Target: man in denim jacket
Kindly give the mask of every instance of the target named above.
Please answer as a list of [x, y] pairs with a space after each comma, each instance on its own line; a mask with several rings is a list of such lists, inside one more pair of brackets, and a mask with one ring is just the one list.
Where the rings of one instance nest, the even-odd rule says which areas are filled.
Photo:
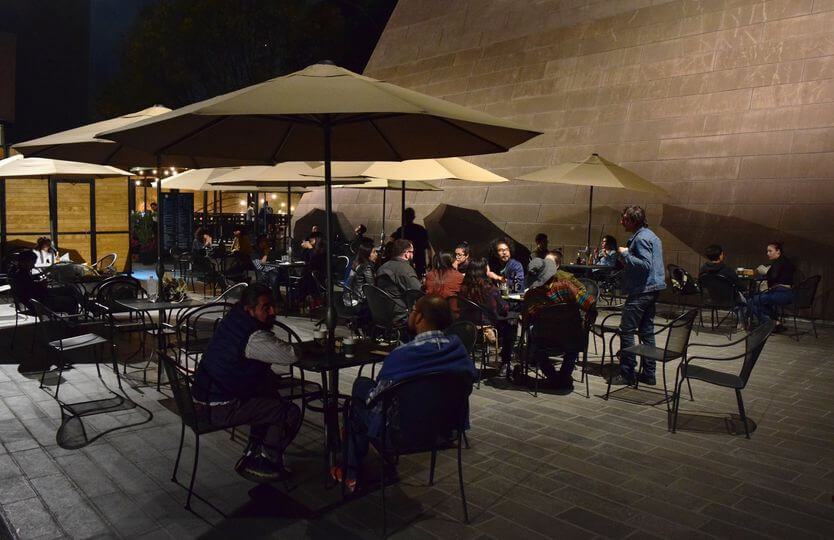
[[[623, 308], [619, 330], [621, 338], [621, 351], [634, 345], [634, 333], [638, 334], [642, 343], [655, 346], [654, 323], [655, 307], [660, 291], [666, 287], [661, 240], [647, 227], [645, 210], [639, 206], [628, 206], [623, 212], [621, 223], [626, 231], [632, 233], [627, 243], [627, 247], [620, 247], [618, 251], [624, 265], [624, 279], [623, 286], [627, 296], [626, 302]], [[611, 379], [611, 384], [615, 385], [634, 384], [636, 361], [634, 353], [620, 352], [620, 373]], [[655, 361], [643, 357], [644, 367], [639, 379], [642, 384], [655, 385]]]

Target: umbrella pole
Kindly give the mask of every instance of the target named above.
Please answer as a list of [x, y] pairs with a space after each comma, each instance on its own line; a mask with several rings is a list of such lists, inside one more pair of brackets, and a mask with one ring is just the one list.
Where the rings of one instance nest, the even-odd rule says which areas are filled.
[[[158, 259], [156, 267], [156, 273], [159, 280], [158, 284], [161, 292], [162, 279], [164, 275], [163, 254], [163, 221], [161, 213], [162, 209], [162, 195], [161, 174], [156, 179], [157, 219], [157, 251]], [[156, 156], [156, 172], [161, 173], [161, 159], [159, 155]]]
[[328, 331], [327, 348], [328, 353], [332, 353], [334, 346], [335, 317], [332, 299], [333, 293], [332, 252], [332, 189], [331, 166], [331, 130], [330, 119], [326, 118], [324, 122], [324, 156], [325, 178], [325, 211], [326, 215], [325, 224], [326, 272], [326, 323]]
[[290, 262], [292, 262], [293, 258], [291, 246], [292, 239], [292, 235], [291, 231], [292, 227], [291, 196], [291, 188], [290, 184], [287, 184], [287, 204], [286, 209], [287, 221], [287, 225], [285, 228], [286, 237], [285, 246], [287, 253], [288, 253]]
[[386, 199], [387, 189], [382, 188], [383, 194], [382, 217], [382, 230], [380, 238], [381, 239], [380, 244], [384, 246], [385, 240], [385, 228], [386, 206]]
[[406, 224], [405, 219], [406, 197], [405, 183], [403, 180], [401, 183], [401, 231], [400, 238], [405, 239], [406, 237], [405, 228]]
[[590, 185], [589, 206], [589, 214], [587, 236], [586, 251], [586, 255], [589, 255], [591, 251], [591, 244], [592, 222], [592, 213], [593, 195], [593, 191], [594, 187]]

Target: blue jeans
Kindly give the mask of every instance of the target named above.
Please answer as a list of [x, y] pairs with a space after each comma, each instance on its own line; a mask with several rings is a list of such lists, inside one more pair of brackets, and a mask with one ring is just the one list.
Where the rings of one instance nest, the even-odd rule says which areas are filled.
[[350, 435], [345, 450], [346, 454], [347, 468], [344, 475], [346, 479], [356, 479], [362, 462], [369, 450], [370, 438], [368, 434], [368, 428], [376, 412], [366, 406], [368, 396], [376, 384], [372, 379], [365, 377], [359, 377], [355, 380], [352, 390]]
[[[639, 294], [629, 295], [623, 308], [619, 329], [621, 339], [620, 372], [623, 377], [633, 379], [635, 375], [636, 359], [634, 353], [626, 353], [622, 351], [634, 345], [634, 333], [638, 334], [641, 343], [655, 346], [654, 325], [653, 321], [656, 309], [656, 302], [659, 296], [659, 291]], [[655, 363], [653, 359], [643, 358], [643, 369], [646, 377], [655, 377]]]
[[793, 298], [793, 293], [790, 288], [782, 287], [777, 287], [753, 296], [749, 301], [749, 306], [751, 318], [754, 323], [762, 323], [769, 319], [776, 319], [776, 311], [775, 306], [780, 305], [786, 305], [791, 303]]

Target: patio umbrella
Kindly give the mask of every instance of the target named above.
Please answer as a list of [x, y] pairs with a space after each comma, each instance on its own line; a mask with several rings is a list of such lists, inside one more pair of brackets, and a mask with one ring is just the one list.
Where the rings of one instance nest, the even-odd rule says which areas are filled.
[[[406, 189], [407, 182], [431, 180], [452, 179], [467, 181], [489, 183], [508, 182], [506, 178], [502, 177], [461, 158], [452, 157], [435, 159], [420, 159], [401, 161], [356, 162], [358, 163], [342, 162], [333, 165], [332, 177], [353, 176], [361, 176], [400, 181], [401, 203], [401, 230], [405, 232], [405, 191], [419, 191]], [[323, 175], [322, 167], [315, 168], [315, 174]]]
[[[0, 160], [0, 178], [33, 178], [59, 176], [63, 178], [80, 178], [103, 177], [131, 176], [130, 172], [118, 169], [114, 167], [87, 163], [43, 158], [26, 158], [19, 154]], [[57, 249], [57, 217], [50, 212], [50, 233]]]
[[583, 161], [564, 163], [553, 167], [547, 168], [518, 177], [521, 180], [545, 183], [553, 183], [590, 186], [589, 209], [587, 239], [587, 249], [591, 249], [591, 234], [593, 191], [594, 187], [609, 187], [651, 193], [668, 194], [664, 190], [633, 172], [617, 165], [601, 157], [597, 153], [593, 153]]
[[148, 152], [164, 162], [169, 158], [186, 156], [198, 163], [206, 159], [225, 160], [229, 166], [257, 162], [270, 165], [284, 161], [323, 161], [325, 166], [325, 192], [327, 268], [328, 347], [332, 349], [335, 318], [332, 295], [331, 227], [332, 197], [331, 162], [335, 161], [401, 160], [503, 152], [539, 134], [518, 124], [452, 103], [357, 74], [328, 63], [311, 65], [300, 71], [181, 108], [123, 128], [100, 133], [100, 137]]

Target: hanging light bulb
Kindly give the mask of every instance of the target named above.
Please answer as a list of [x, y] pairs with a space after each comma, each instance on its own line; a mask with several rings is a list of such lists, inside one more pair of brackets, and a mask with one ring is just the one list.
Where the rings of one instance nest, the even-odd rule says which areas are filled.
[[246, 206], [246, 202], [242, 200], [238, 203], [242, 206]]
[[141, 182], [140, 180], [136, 180], [135, 183], [136, 186], [141, 186]]
[[273, 200], [277, 198], [277, 195], [276, 194], [272, 194], [271, 197]]

